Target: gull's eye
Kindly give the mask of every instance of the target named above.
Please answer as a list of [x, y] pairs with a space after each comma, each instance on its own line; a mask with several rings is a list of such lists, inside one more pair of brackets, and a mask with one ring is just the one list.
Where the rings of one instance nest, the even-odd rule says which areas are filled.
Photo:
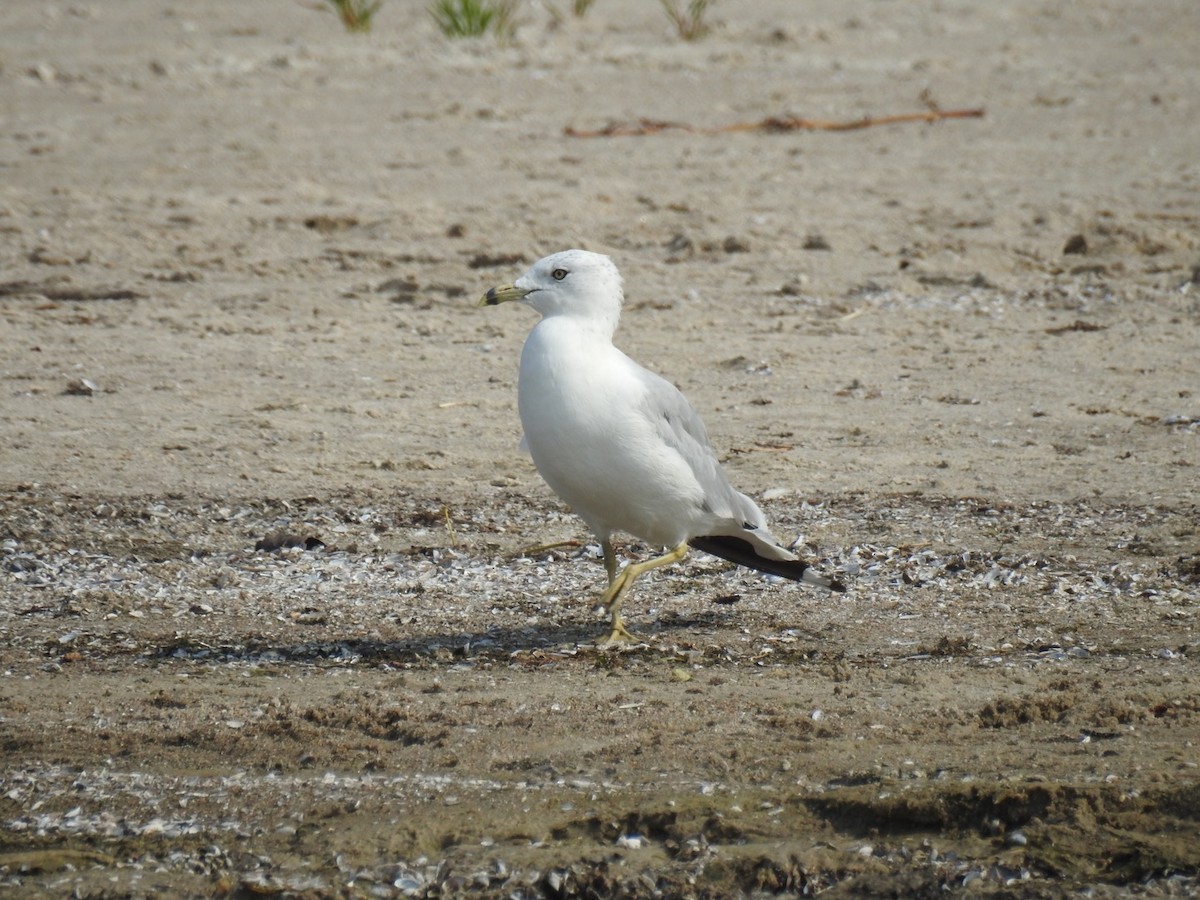
[[553, 278], [557, 281], [563, 281], [567, 276], [569, 272], [565, 269], [561, 268], [557, 268], [551, 273]]

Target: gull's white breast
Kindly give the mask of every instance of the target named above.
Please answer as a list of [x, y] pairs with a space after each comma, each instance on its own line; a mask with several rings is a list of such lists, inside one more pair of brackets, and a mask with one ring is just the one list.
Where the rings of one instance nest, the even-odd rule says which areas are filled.
[[649, 396], [658, 379], [628, 358], [601, 334], [564, 315], [542, 319], [531, 332], [522, 351], [518, 391], [518, 406], [528, 448], [542, 477], [602, 538], [620, 529], [657, 545], [674, 546], [689, 537], [703, 511], [704, 491], [687, 460], [662, 438], [662, 429]]

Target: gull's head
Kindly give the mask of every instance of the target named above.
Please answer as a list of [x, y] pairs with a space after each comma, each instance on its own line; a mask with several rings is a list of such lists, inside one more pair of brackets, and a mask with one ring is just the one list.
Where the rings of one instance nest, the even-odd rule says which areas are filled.
[[548, 256], [538, 261], [514, 283], [492, 288], [482, 298], [481, 305], [497, 305], [506, 301], [520, 300], [533, 307], [543, 316], [566, 315], [595, 321], [615, 329], [623, 298], [622, 280], [618, 270], [609, 257], [584, 250], [571, 249]]

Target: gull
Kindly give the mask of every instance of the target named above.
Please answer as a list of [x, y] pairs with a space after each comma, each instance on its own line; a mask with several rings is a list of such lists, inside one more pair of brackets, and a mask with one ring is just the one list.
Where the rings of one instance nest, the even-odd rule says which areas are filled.
[[[521, 301], [542, 315], [523, 344], [518, 381], [518, 409], [524, 431], [523, 442], [545, 482], [584, 520], [599, 540], [609, 584], [599, 602], [609, 615], [611, 631], [604, 645], [636, 641], [620, 614], [621, 603], [637, 578], [649, 571], [681, 561], [691, 547], [753, 569], [834, 590], [844, 590], [842, 583], [816, 573], [772, 535], [760, 507], [729, 483], [698, 414], [676, 386], [630, 359], [612, 343], [623, 300], [622, 277], [609, 257], [575, 248], [544, 257], [513, 283], [488, 289], [479, 305]], [[618, 571], [612, 536], [623, 531], [667, 551], [651, 559], [628, 563]]]

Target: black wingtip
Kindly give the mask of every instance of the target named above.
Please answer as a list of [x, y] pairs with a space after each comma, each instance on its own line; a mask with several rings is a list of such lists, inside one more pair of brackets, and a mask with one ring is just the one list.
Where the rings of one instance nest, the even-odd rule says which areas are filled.
[[775, 560], [759, 555], [751, 543], [741, 538], [721, 535], [696, 537], [689, 540], [690, 546], [696, 549], [749, 568], [797, 581], [818, 585], [837, 592], [846, 592], [846, 586], [840, 579], [827, 577], [816, 573], [809, 564], [801, 560]]

